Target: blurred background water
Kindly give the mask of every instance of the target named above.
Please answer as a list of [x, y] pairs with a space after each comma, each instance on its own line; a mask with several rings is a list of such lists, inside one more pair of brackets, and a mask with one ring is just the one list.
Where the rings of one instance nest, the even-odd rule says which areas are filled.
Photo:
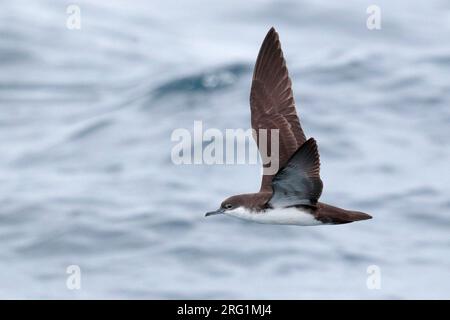
[[[450, 298], [450, 187], [449, 183], [450, 129], [450, 5], [448, 1], [291, 1], [47, 1], [1, 1], [0, 11], [0, 298], [11, 298]], [[297, 106], [306, 135], [317, 138], [321, 154], [324, 185], [323, 202], [372, 213], [374, 220], [346, 225], [303, 228], [253, 224], [225, 217], [204, 218], [204, 213], [216, 208], [223, 199], [232, 194], [257, 191], [260, 185], [258, 165], [219, 166], [195, 165], [175, 166], [171, 160], [171, 132], [178, 128], [193, 129], [194, 120], [202, 120], [205, 128], [249, 128], [248, 100], [252, 68], [262, 40], [272, 24], [278, 30], [293, 82]], [[77, 264], [82, 269], [81, 290], [68, 290], [66, 267]], [[366, 8], [373, 3], [381, 7], [381, 30], [368, 30]], [[73, 3], [81, 9], [81, 30], [68, 30], [66, 7]], [[366, 284], [368, 265], [381, 268], [381, 290], [369, 290]]]

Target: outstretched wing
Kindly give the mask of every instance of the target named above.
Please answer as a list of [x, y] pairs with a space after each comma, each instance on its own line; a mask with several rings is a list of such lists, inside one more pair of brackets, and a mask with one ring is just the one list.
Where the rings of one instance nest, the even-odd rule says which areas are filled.
[[273, 195], [269, 203], [274, 206], [312, 205], [315, 206], [322, 192], [323, 184], [320, 178], [320, 160], [316, 142], [312, 137], [302, 145], [288, 161], [285, 167], [281, 168], [272, 180], [273, 191]]
[[[267, 155], [271, 154], [270, 142], [271, 140], [271, 129], [279, 129], [279, 159], [274, 160], [278, 168], [284, 167], [289, 159], [295, 152], [306, 140], [297, 115], [291, 86], [291, 82], [283, 55], [278, 35], [274, 28], [271, 28], [264, 40], [260, 49], [254, 70], [250, 99], [251, 111], [251, 123], [256, 135], [255, 139], [258, 145], [263, 162], [267, 163], [268, 159]], [[268, 175], [266, 168], [275, 163], [264, 165], [264, 169], [260, 192], [272, 192], [272, 186], [273, 172]], [[267, 139], [261, 139], [261, 137], [259, 129], [267, 129]]]

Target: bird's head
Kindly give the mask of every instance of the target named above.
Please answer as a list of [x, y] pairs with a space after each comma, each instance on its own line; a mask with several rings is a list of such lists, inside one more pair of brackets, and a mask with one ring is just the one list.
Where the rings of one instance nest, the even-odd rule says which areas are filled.
[[244, 206], [244, 204], [249, 195], [248, 195], [242, 194], [244, 195], [238, 195], [232, 196], [224, 200], [221, 204], [220, 208], [216, 210], [211, 212], [206, 212], [205, 217], [213, 215], [222, 214], [228, 214]]

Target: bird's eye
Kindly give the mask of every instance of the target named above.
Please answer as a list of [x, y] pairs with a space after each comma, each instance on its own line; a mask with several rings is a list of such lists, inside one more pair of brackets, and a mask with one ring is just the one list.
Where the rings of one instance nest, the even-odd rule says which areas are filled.
[[225, 204], [224, 208], [225, 206], [225, 209], [232, 209], [233, 206], [230, 204]]

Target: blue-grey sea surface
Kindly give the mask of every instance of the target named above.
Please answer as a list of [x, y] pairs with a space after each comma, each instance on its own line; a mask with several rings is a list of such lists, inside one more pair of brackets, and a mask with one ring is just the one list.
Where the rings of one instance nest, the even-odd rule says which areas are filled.
[[[0, 6], [0, 298], [158, 298], [288, 298], [367, 298], [450, 298], [450, 2], [442, 0], [420, 1], [375, 1], [381, 13], [381, 29], [369, 30], [366, 24], [373, 1], [293, 1], [171, 1], [65, 1], [1, 1]], [[233, 194], [258, 191], [260, 180], [259, 165], [175, 165], [171, 159], [171, 133], [180, 127], [193, 131], [194, 121], [202, 121], [204, 128], [250, 128], [249, 93], [252, 70], [260, 44], [271, 25], [278, 30], [294, 87], [297, 108], [306, 135], [318, 141], [324, 190], [321, 201], [372, 214], [373, 220], [337, 226], [304, 227], [260, 225], [220, 216], [204, 219], [204, 213], [217, 208], [223, 199]], [[68, 29], [68, 5], [76, 5], [80, 10], [80, 29]], [[70, 269], [73, 264], [81, 269], [80, 288], [73, 287]]]

